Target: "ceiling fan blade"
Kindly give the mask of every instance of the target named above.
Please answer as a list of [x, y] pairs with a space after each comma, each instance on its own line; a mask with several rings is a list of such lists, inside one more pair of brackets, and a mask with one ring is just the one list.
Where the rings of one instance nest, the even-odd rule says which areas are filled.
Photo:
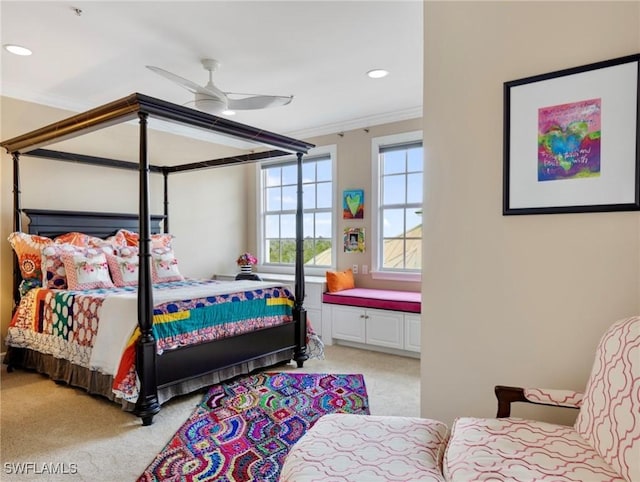
[[150, 70], [180, 85], [195, 94], [201, 94], [211, 96], [217, 96], [219, 92], [212, 91], [189, 80], [184, 78], [158, 67], [152, 66], [145, 66]]
[[[228, 98], [228, 109], [235, 110], [243, 110], [260, 109], [288, 105], [292, 100], [294, 96], [284, 96], [262, 95], [256, 95], [239, 99]], [[247, 95], [245, 94], [225, 93], [228, 95]]]

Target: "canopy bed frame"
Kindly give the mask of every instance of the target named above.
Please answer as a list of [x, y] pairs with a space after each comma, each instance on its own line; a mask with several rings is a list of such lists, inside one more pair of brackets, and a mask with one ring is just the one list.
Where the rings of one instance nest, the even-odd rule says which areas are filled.
[[[138, 324], [141, 334], [136, 347], [136, 368], [140, 383], [140, 391], [133, 412], [142, 419], [143, 425], [149, 425], [160, 409], [159, 391], [245, 363], [275, 355], [292, 357], [300, 368], [308, 357], [306, 345], [307, 325], [306, 311], [303, 306], [304, 290], [302, 199], [302, 158], [314, 145], [134, 92], [126, 97], [0, 143], [13, 158], [13, 219], [15, 231], [22, 231], [22, 212], [30, 218], [29, 233], [48, 236], [84, 229], [88, 234], [107, 236], [124, 227], [137, 230], [140, 234], [137, 309]], [[296, 254], [293, 322], [252, 333], [182, 348], [157, 356], [153, 330], [153, 296], [151, 266], [151, 234], [158, 231], [162, 220], [164, 232], [169, 233], [168, 176], [174, 173], [257, 161], [292, 154], [297, 156]], [[115, 168], [137, 170], [139, 174], [139, 215], [124, 215], [112, 213], [90, 213], [21, 209], [19, 160], [22, 155]], [[147, 126], [149, 117], [186, 125], [275, 149], [254, 153], [174, 166], [154, 166], [149, 163]], [[45, 146], [136, 118], [139, 122], [139, 162], [132, 162], [45, 149]], [[164, 216], [150, 216], [149, 176], [151, 172], [164, 175]], [[19, 302], [20, 270], [14, 258], [14, 301]], [[8, 365], [22, 366], [21, 356], [14, 353]]]

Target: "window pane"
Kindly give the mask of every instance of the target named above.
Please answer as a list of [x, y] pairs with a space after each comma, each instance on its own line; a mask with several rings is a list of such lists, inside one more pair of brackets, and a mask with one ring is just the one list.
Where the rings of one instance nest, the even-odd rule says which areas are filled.
[[422, 216], [416, 213], [417, 209], [415, 208], [408, 208], [406, 211], [406, 237], [422, 237]]
[[396, 239], [385, 239], [383, 243], [383, 258], [382, 262], [383, 268], [392, 269], [404, 269], [404, 239], [400, 238]]
[[[316, 163], [314, 162], [311, 162], [307, 163], [303, 163], [302, 169], [303, 173], [303, 183], [314, 182], [315, 182], [315, 173]], [[297, 179], [296, 177], [296, 181], [297, 183]]]
[[316, 184], [303, 184], [303, 209], [316, 209]]
[[319, 238], [332, 239], [332, 230], [331, 213], [316, 213], [315, 220], [315, 237]]
[[280, 238], [295, 238], [295, 215], [291, 214], [282, 214], [281, 217], [281, 229]]
[[421, 265], [422, 241], [420, 240], [406, 239], [406, 246], [405, 269], [421, 269]]
[[422, 203], [423, 199], [423, 191], [422, 176], [419, 172], [415, 174], [408, 174], [407, 179], [407, 203]]
[[265, 215], [265, 238], [279, 238], [279, 215]]
[[312, 238], [315, 236], [314, 231], [314, 213], [303, 213], [303, 237], [306, 238], [310, 237]]
[[293, 185], [297, 184], [297, 165], [291, 164], [292, 165], [282, 166], [282, 185]]
[[401, 236], [404, 232], [404, 209], [383, 209], [383, 237], [385, 238]]
[[407, 170], [410, 172], [423, 171], [423, 148], [422, 147], [418, 148], [414, 148], [407, 151], [408, 157], [407, 161], [408, 163]]
[[275, 186], [280, 185], [281, 167], [271, 167], [264, 170], [265, 174], [266, 184], [268, 186]]
[[295, 210], [297, 205], [297, 190], [296, 186], [284, 186], [282, 189], [282, 210]]
[[315, 164], [317, 164], [317, 181], [331, 181], [332, 177], [331, 160], [325, 160], [323, 161], [319, 161]]
[[405, 175], [394, 175], [392, 176], [385, 176], [383, 179], [383, 205], [396, 204], [405, 204]]
[[281, 189], [278, 187], [274, 188], [267, 188], [266, 193], [266, 211], [277, 211], [281, 210]]
[[[330, 239], [320, 239], [318, 238], [313, 241], [315, 241], [314, 246], [313, 257], [309, 258], [313, 261], [313, 263], [319, 266], [330, 266], [332, 259], [332, 243]], [[307, 258], [307, 254], [305, 251], [305, 259]]]
[[405, 150], [400, 150], [398, 151], [393, 151], [385, 153], [381, 155], [382, 159], [382, 164], [383, 166], [382, 171], [384, 175], [405, 172], [405, 156], [406, 158]]
[[331, 208], [332, 204], [332, 182], [323, 182], [317, 184], [317, 208]]
[[280, 262], [287, 264], [293, 264], [295, 261], [295, 239], [283, 239], [281, 242], [281, 255]]
[[264, 262], [273, 263], [278, 263], [280, 258], [280, 244], [279, 240], [268, 240], [267, 238], [266, 242], [265, 253], [267, 253], [267, 260]]

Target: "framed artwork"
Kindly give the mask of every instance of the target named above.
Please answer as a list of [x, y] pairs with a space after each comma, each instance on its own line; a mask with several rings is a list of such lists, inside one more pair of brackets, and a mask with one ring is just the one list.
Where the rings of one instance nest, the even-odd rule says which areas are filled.
[[343, 193], [343, 219], [363, 219], [364, 215], [364, 191], [361, 189], [355, 189], [351, 190], [345, 190]]
[[365, 253], [365, 229], [366, 228], [362, 227], [350, 228], [344, 228], [344, 252], [359, 253]]
[[640, 210], [640, 148], [638, 132], [640, 121], [640, 53], [624, 57], [507, 82], [504, 85], [504, 126], [503, 215]]

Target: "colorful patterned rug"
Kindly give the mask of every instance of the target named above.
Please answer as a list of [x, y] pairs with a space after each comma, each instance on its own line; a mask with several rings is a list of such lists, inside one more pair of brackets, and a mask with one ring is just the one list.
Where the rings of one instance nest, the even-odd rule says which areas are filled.
[[262, 373], [244, 377], [212, 387], [193, 413], [149, 466], [138, 480], [143, 481], [191, 480], [196, 481], [212, 480], [219, 481], [277, 481], [285, 457], [289, 449], [322, 415], [331, 413], [369, 414], [367, 394], [363, 375], [357, 374], [315, 374], [284, 372], [280, 373]]

